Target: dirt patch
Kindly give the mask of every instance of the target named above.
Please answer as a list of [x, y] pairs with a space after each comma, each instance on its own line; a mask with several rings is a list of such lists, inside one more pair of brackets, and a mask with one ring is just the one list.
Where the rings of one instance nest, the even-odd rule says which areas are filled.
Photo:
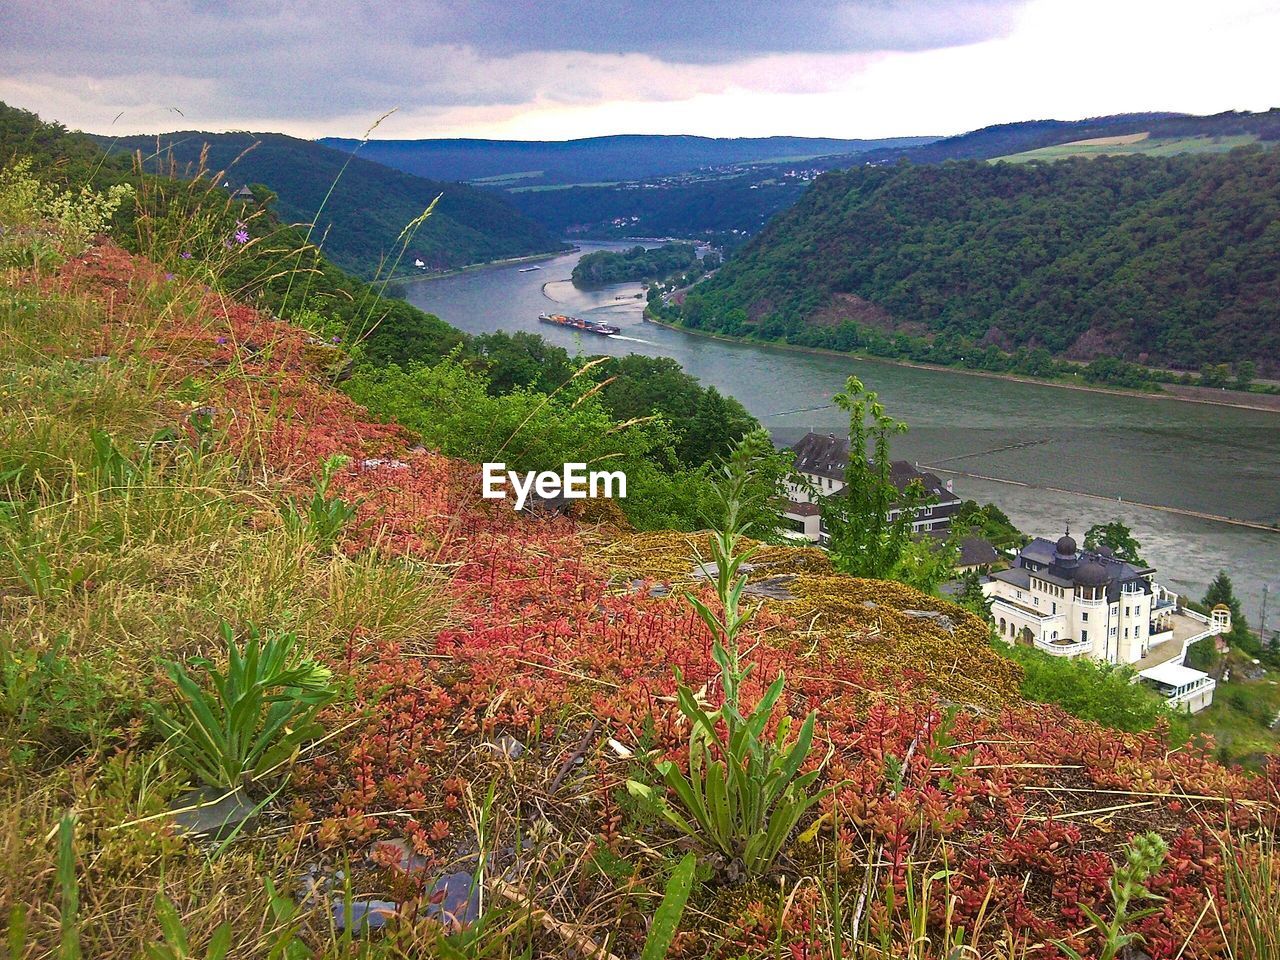
[[902, 333], [913, 336], [922, 336], [930, 332], [924, 324], [913, 321], [898, 321], [882, 307], [855, 294], [849, 293], [834, 293], [826, 305], [808, 318], [811, 324], [821, 327], [835, 327], [846, 322], [854, 322], [860, 326], [892, 333]]

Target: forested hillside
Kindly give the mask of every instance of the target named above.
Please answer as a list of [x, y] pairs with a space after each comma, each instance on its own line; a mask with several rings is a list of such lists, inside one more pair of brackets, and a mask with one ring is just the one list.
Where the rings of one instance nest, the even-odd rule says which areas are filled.
[[675, 315], [687, 327], [854, 350], [874, 337], [926, 337], [962, 349], [1036, 350], [1083, 361], [1110, 355], [1145, 364], [1194, 369], [1204, 364], [1252, 360], [1263, 373], [1280, 369], [1280, 151], [1253, 146], [1221, 156], [1160, 158], [1120, 157], [1021, 165], [962, 162], [939, 165], [867, 166], [822, 176], [798, 204], [774, 220], [754, 241], [686, 299]]
[[308, 141], [277, 134], [177, 132], [161, 136], [97, 137], [100, 143], [114, 152], [143, 152], [149, 170], [193, 174], [206, 147], [205, 166], [212, 171], [226, 171], [224, 179], [232, 185], [263, 184], [278, 196], [277, 210], [285, 220], [310, 224], [324, 205], [312, 237], [338, 265], [368, 277], [375, 273], [382, 258], [396, 255], [399, 233], [438, 196], [442, 197], [434, 215], [418, 231], [402, 268], [421, 258], [428, 269], [447, 269], [480, 262], [555, 250], [561, 246], [547, 230], [518, 212], [498, 195], [461, 184], [426, 179]]
[[[910, 146], [935, 139], [931, 137], [909, 137], [874, 140], [793, 137], [723, 138], [671, 135], [614, 135], [563, 141], [528, 141], [468, 139], [369, 140], [360, 152], [372, 160], [421, 176], [461, 180], [488, 180], [498, 185], [543, 185], [625, 180], [674, 174], [705, 167], [852, 153], [873, 148]], [[361, 141], [344, 138], [324, 138], [321, 143], [343, 150], [354, 150]]]

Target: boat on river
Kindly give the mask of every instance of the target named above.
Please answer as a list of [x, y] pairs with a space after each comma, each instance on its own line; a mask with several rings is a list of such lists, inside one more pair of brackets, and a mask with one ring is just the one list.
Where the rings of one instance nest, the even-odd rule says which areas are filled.
[[583, 332], [606, 336], [610, 336], [620, 333], [620, 328], [600, 321], [596, 321], [560, 314], [544, 314], [540, 315], [538, 319], [543, 322]]

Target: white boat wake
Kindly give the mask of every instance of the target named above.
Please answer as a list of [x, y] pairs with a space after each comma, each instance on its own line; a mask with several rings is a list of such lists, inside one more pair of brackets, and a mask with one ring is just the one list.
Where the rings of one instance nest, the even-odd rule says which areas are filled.
[[609, 336], [609, 339], [639, 343], [649, 345], [656, 345], [652, 341], [615, 334]]

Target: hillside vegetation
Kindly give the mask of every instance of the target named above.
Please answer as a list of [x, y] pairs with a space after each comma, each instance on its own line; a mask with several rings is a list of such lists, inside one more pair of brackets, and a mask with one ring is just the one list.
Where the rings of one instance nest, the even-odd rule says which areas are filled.
[[396, 257], [399, 234], [439, 196], [440, 200], [432, 217], [418, 231], [400, 266], [405, 273], [418, 258], [431, 270], [446, 270], [470, 264], [564, 249], [544, 227], [525, 217], [496, 194], [459, 183], [419, 177], [323, 145], [278, 134], [232, 133], [224, 134], [185, 131], [155, 136], [97, 137], [98, 142], [113, 152], [142, 153], [148, 171], [192, 175], [199, 169], [224, 172], [224, 180], [235, 186], [260, 183], [275, 195], [278, 214], [289, 223], [314, 224], [312, 238], [335, 264], [366, 277], [377, 275], [381, 264]]
[[[675, 174], [705, 167], [788, 160], [834, 154], [846, 154], [879, 147], [908, 146], [934, 139], [929, 136], [872, 140], [790, 137], [742, 138], [717, 138], [669, 135], [617, 135], [562, 141], [514, 141], [471, 139], [371, 140], [359, 149], [368, 158], [420, 176], [453, 180], [485, 181], [503, 187], [601, 182]], [[319, 142], [343, 150], [354, 150], [361, 141], [327, 137]]]
[[842, 349], [896, 349], [910, 354], [912, 341], [929, 341], [937, 355], [971, 357], [982, 350], [1040, 352], [1081, 360], [1112, 357], [1186, 370], [1217, 363], [1255, 362], [1259, 371], [1280, 371], [1280, 151], [1251, 148], [1211, 157], [1110, 157], [1045, 164], [953, 163], [935, 166], [865, 167], [824, 175], [811, 190], [670, 314], [691, 328]]

